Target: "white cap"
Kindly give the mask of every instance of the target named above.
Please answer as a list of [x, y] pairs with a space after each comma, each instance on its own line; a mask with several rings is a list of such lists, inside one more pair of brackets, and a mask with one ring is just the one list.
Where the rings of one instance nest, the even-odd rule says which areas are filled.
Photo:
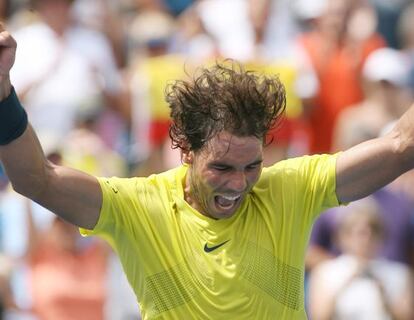
[[397, 50], [389, 48], [384, 48], [373, 51], [367, 58], [362, 71], [363, 76], [369, 81], [375, 82], [380, 81], [386, 81], [397, 86], [407, 86], [408, 81], [410, 66], [408, 59], [404, 54]]
[[157, 11], [144, 11], [135, 17], [130, 26], [129, 31], [129, 35], [133, 41], [139, 44], [147, 44], [153, 42], [161, 41], [165, 41], [169, 39], [172, 35], [174, 31], [175, 27], [175, 23], [172, 17], [165, 13]]
[[301, 19], [305, 20], [317, 18], [319, 17], [325, 12], [328, 2], [327, 0], [295, 0], [293, 3], [293, 8], [296, 15]]

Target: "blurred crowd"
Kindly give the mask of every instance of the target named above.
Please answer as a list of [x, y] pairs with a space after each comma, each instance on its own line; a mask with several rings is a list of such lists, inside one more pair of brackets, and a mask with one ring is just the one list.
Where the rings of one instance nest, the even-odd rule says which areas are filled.
[[[385, 134], [412, 102], [414, 90], [414, 1], [408, 0], [15, 0], [0, 0], [0, 18], [18, 42], [17, 54], [11, 77], [13, 85], [27, 111], [48, 159], [53, 162], [65, 164], [98, 176], [144, 176], [165, 170], [180, 164], [179, 152], [171, 148], [169, 137], [169, 111], [164, 99], [166, 89], [174, 80], [192, 77], [198, 69], [226, 59], [239, 60], [247, 69], [278, 76], [286, 86], [287, 108], [285, 119], [268, 135], [264, 164], [269, 165], [284, 158], [313, 153], [337, 152], [369, 139]], [[344, 207], [327, 210], [315, 224], [306, 260], [307, 278], [306, 298], [309, 317], [313, 319], [414, 319], [414, 298], [412, 277], [414, 255], [414, 173], [410, 172], [367, 198]], [[116, 257], [109, 246], [98, 240], [82, 238], [76, 229], [36, 204], [13, 193], [0, 167], [0, 319], [35, 320], [111, 319], [124, 320], [139, 319], [139, 308]]]

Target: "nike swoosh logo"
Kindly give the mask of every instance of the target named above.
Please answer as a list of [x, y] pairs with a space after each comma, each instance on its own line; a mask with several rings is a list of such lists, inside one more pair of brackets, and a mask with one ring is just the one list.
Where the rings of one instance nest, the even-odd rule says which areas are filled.
[[213, 251], [217, 249], [225, 244], [229, 241], [231, 240], [228, 240], [222, 243], [212, 247], [208, 247], [207, 242], [204, 247], [204, 251], [208, 253]]

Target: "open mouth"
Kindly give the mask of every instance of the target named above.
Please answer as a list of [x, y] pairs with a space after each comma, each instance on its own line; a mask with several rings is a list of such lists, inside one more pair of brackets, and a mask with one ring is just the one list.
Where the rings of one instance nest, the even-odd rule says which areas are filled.
[[241, 197], [241, 195], [232, 196], [224, 195], [218, 195], [214, 197], [215, 201], [217, 207], [223, 210], [228, 210], [232, 208], [236, 205], [238, 201]]

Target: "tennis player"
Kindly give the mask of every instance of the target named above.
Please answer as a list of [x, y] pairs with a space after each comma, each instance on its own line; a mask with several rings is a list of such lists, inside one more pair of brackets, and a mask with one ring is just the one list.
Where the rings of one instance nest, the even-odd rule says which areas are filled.
[[37, 202], [81, 229], [83, 235], [97, 235], [107, 240], [119, 255], [128, 279], [137, 296], [143, 319], [307, 319], [304, 307], [304, 255], [312, 225], [321, 210], [362, 198], [388, 183], [414, 166], [414, 106], [405, 114], [388, 135], [364, 143], [338, 154], [308, 156], [282, 161], [268, 168], [262, 168], [263, 154], [267, 133], [283, 114], [285, 107], [285, 90], [279, 80], [246, 72], [236, 64], [229, 67], [220, 65], [204, 70], [194, 79], [187, 82], [179, 81], [170, 87], [167, 94], [173, 124], [170, 130], [173, 146], [181, 149], [183, 165], [170, 171], [144, 178], [97, 178], [69, 168], [54, 165], [46, 160], [38, 140], [10, 83], [9, 74], [15, 57], [16, 43], [10, 34], [2, 28], [0, 35], [0, 159], [16, 191]]

